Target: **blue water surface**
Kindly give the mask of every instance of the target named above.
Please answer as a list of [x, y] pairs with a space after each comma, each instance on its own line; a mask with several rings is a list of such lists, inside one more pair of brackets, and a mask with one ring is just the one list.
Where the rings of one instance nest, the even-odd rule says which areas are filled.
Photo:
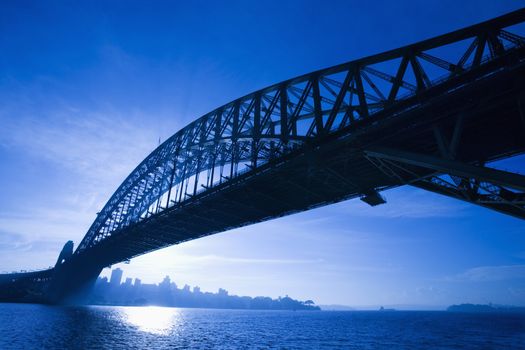
[[415, 311], [376, 312], [372, 311], [339, 312], [335, 311], [273, 311], [189, 309], [158, 307], [113, 307], [93, 306], [71, 307], [15, 304], [0, 304], [0, 349], [211, 349], [525, 349], [525, 315], [509, 314], [479, 314]]

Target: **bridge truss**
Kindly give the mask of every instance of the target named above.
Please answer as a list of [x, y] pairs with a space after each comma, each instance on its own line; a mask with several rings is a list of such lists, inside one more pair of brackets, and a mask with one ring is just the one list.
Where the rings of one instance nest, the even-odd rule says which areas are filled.
[[[485, 167], [486, 163], [523, 152], [525, 148], [525, 129], [523, 79], [513, 78], [512, 97], [505, 105], [520, 113], [521, 118], [508, 123], [516, 127], [508, 131], [509, 144], [487, 148], [483, 145], [472, 145], [471, 135], [476, 132], [485, 133], [490, 139], [490, 131], [476, 129], [475, 121], [469, 119], [466, 109], [485, 101], [452, 104], [447, 101], [447, 96], [457, 94], [474, 82], [482, 83], [497, 76], [504, 80], [508, 67], [524, 67], [525, 38], [515, 33], [525, 19], [525, 9], [504, 16], [441, 36], [290, 79], [239, 98], [201, 117], [176, 133], [157, 148], [127, 177], [100, 212], [74, 254], [80, 254], [142, 222], [166, 212], [175, 210], [247, 174], [261, 172], [270, 166], [275, 167], [293, 155], [322, 148], [324, 144], [362, 135], [379, 124], [390, 125], [416, 114], [424, 115], [428, 101], [443, 101], [442, 116], [454, 114], [453, 118], [435, 117], [430, 121], [420, 116], [432, 128], [432, 141], [413, 140], [411, 147], [390, 142], [381, 145], [381, 137], [391, 138], [400, 130], [396, 128], [378, 135], [375, 143], [353, 142], [352, 151], [361, 154], [368, 164], [385, 176], [385, 183], [359, 188], [353, 193], [371, 204], [379, 204], [383, 200], [377, 192], [386, 188], [407, 184], [463, 200], [521, 218], [525, 218], [525, 185], [523, 176]], [[474, 157], [472, 150], [473, 146], [480, 148]]]

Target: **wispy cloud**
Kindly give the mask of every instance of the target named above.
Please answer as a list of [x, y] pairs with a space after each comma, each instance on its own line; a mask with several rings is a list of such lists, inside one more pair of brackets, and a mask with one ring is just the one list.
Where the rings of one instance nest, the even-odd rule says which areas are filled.
[[294, 259], [254, 258], [235, 257], [212, 255], [205, 256], [191, 257], [192, 262], [196, 262], [195, 261], [209, 264], [218, 263], [231, 263], [254, 264], [305, 264], [318, 263], [324, 261], [321, 259]]
[[152, 131], [134, 123], [115, 111], [89, 112], [84, 112], [72, 107], [66, 107], [53, 111], [43, 119], [36, 115], [15, 116], [2, 116], [3, 130], [0, 134], [0, 143], [12, 147], [17, 147], [33, 156], [53, 162], [85, 178], [108, 179], [120, 178], [134, 168], [155, 146], [155, 136]]
[[[44, 104], [36, 103], [20, 104], [20, 100], [6, 102], [0, 109], [0, 146], [8, 153], [14, 154], [28, 162], [34, 162], [49, 179], [56, 175], [65, 182], [55, 184], [49, 189], [33, 186], [42, 200], [33, 200], [29, 209], [23, 197], [14, 197], [4, 202], [0, 216], [0, 227], [3, 237], [0, 243], [0, 254], [7, 258], [2, 264], [9, 267], [21, 250], [54, 249], [57, 254], [66, 240], [72, 239], [78, 244], [97, 213], [120, 183], [139, 162], [156, 147], [157, 136], [154, 128], [147, 127], [148, 116], [142, 112], [126, 115], [107, 106], [97, 110], [72, 106], [50, 95], [51, 102]], [[48, 259], [43, 257], [38, 265], [46, 266]], [[40, 100], [38, 90], [34, 98]], [[42, 175], [34, 174], [35, 179]]]
[[508, 280], [525, 279], [525, 265], [503, 265], [499, 266], [484, 266], [472, 268], [454, 276], [450, 276], [443, 279], [446, 281], [471, 282], [486, 282]]
[[525, 297], [525, 288], [519, 288], [509, 287], [508, 289], [508, 293], [513, 296], [522, 298]]
[[444, 290], [440, 288], [433, 286], [419, 286], [421, 287], [416, 287], [415, 291], [418, 296], [421, 296], [426, 297], [440, 295], [444, 293]]
[[23, 250], [29, 243], [22, 234], [5, 231], [0, 231], [0, 251], [5, 250]]
[[[263, 272], [267, 275], [283, 269], [291, 269], [308, 270], [310, 265], [313, 268], [318, 265], [324, 263], [323, 259], [309, 258], [289, 258], [277, 256], [266, 256], [252, 257], [229, 255], [201, 254], [175, 253], [173, 248], [166, 249], [142, 256], [132, 260], [130, 265], [126, 265], [121, 267], [132, 276], [138, 276], [152, 282], [157, 281], [166, 274], [168, 273], [172, 276], [186, 276], [187, 280], [199, 275], [201, 279], [204, 275], [206, 281], [216, 280], [219, 281], [225, 278], [224, 271], [229, 271], [227, 277], [229, 279], [235, 278], [234, 273], [240, 274], [239, 280], [243, 280], [245, 282], [249, 280], [260, 280], [261, 276], [239, 272], [244, 270], [249, 271], [258, 271]], [[162, 270], [159, 270], [159, 261], [162, 261]], [[110, 270], [105, 270], [103, 275], [108, 275]]]
[[3, 212], [0, 216], [0, 229], [21, 235], [27, 240], [33, 240], [44, 239], [55, 242], [56, 241], [63, 242], [87, 231], [87, 226], [95, 217], [94, 213], [67, 208], [47, 208], [34, 206], [30, 211], [23, 213]]
[[276, 265], [291, 264], [311, 264], [323, 262], [323, 259], [303, 259], [269, 258], [261, 258], [239, 257], [232, 256], [210, 255], [192, 255], [181, 254], [170, 257], [168, 263], [178, 266], [185, 265], [205, 265], [228, 264], [272, 264]]

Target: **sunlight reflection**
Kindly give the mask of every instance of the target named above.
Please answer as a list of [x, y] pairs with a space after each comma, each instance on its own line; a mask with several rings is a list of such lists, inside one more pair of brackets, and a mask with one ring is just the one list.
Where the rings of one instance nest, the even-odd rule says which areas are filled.
[[179, 309], [164, 307], [157, 307], [151, 306], [149, 307], [129, 307], [123, 308], [127, 322], [142, 331], [157, 334], [168, 334], [170, 331], [179, 326], [181, 313]]

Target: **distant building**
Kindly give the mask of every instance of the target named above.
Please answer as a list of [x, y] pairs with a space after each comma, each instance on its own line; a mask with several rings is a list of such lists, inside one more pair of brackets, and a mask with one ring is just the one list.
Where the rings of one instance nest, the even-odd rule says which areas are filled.
[[288, 296], [276, 300], [269, 297], [242, 297], [229, 294], [227, 290], [220, 288], [217, 293], [204, 292], [197, 286], [193, 287], [193, 292], [188, 284], [180, 290], [167, 275], [160, 284], [143, 284], [137, 277], [132, 285], [132, 278], [126, 278], [122, 285], [123, 271], [117, 268], [111, 272], [110, 283], [107, 277], [98, 278], [88, 302], [93, 304], [104, 305], [137, 305], [151, 305], [185, 307], [195, 307], [241, 309], [253, 309], [300, 310], [319, 310], [312, 300], [307, 300], [303, 302], [293, 299]]
[[120, 285], [123, 273], [123, 271], [119, 268], [112, 270], [110, 281], [110, 284], [114, 286], [118, 286]]
[[97, 285], [98, 284], [106, 285], [108, 282], [108, 278], [106, 277], [98, 277], [97, 281]]
[[169, 287], [171, 283], [170, 277], [169, 276], [165, 276], [165, 278], [163, 280], [159, 285], [160, 286]]

